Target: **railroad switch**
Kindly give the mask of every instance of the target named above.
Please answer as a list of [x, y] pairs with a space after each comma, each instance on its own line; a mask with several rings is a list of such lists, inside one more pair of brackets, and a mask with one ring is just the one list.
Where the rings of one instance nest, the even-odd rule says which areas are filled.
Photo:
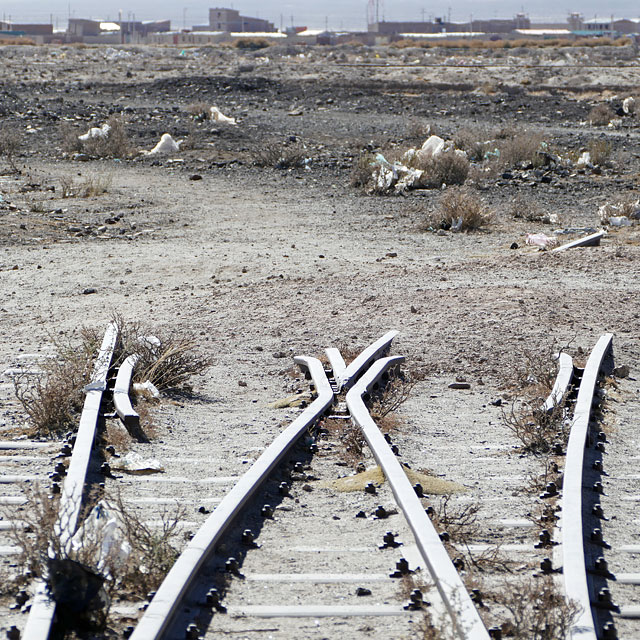
[[388, 531], [383, 537], [383, 544], [378, 546], [380, 549], [397, 548], [403, 544], [400, 542], [396, 541], [394, 533]]

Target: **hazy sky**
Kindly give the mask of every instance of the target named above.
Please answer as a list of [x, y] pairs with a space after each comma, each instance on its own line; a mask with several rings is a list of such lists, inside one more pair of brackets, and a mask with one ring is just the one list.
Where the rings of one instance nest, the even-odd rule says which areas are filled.
[[[59, 28], [65, 28], [68, 15], [116, 20], [120, 9], [125, 19], [134, 13], [137, 20], [169, 18], [174, 28], [182, 28], [186, 20], [186, 26], [208, 23], [208, 8], [218, 6], [235, 8], [245, 15], [267, 18], [278, 26], [290, 26], [292, 15], [294, 24], [312, 27], [324, 27], [326, 22], [330, 29], [365, 29], [367, 0], [300, 0], [296, 2], [285, 0], [218, 0], [189, 0], [163, 3], [153, 0], [16, 0], [0, 1], [0, 17], [18, 22], [49, 22], [51, 16]], [[523, 10], [534, 20], [556, 19], [563, 20], [570, 11], [580, 11], [586, 17], [609, 17], [612, 13], [618, 17], [640, 17], [640, 6], [627, 0], [613, 0], [604, 4], [599, 0], [565, 0], [559, 3], [553, 0], [539, 0], [526, 4], [521, 1], [499, 0], [488, 0], [481, 2], [470, 0], [441, 0], [437, 3], [417, 0], [378, 0], [380, 15], [389, 20], [418, 20], [435, 16], [446, 16], [450, 9], [453, 21], [468, 21], [470, 16], [479, 18], [510, 17]]]

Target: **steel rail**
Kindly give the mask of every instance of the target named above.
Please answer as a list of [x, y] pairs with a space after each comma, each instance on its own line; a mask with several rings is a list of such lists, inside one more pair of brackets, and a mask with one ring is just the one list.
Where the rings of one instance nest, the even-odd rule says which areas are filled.
[[113, 394], [114, 406], [117, 414], [128, 429], [135, 429], [139, 427], [140, 421], [139, 414], [133, 409], [129, 395], [129, 390], [134, 367], [140, 356], [135, 354], [126, 358], [120, 367], [116, 379]]
[[363, 399], [369, 393], [388, 370], [404, 361], [404, 357], [390, 357], [377, 360], [347, 394], [346, 402], [354, 424], [361, 428], [369, 446], [389, 483], [397, 503], [402, 510], [415, 538], [417, 546], [428, 570], [438, 590], [452, 622], [457, 638], [471, 640], [487, 640], [489, 635], [469, 595], [440, 538], [402, 467], [369, 413]]
[[544, 403], [542, 409], [545, 413], [549, 413], [562, 403], [564, 397], [568, 390], [573, 378], [574, 371], [572, 357], [565, 353], [560, 353], [558, 356], [559, 366], [557, 376], [551, 391]]
[[[82, 500], [83, 493], [99, 416], [99, 412], [103, 394], [107, 387], [107, 377], [118, 338], [118, 326], [112, 322], [107, 328], [95, 363], [91, 381], [85, 388], [86, 395], [78, 430], [69, 465], [61, 493], [58, 517], [55, 528], [60, 538], [60, 547], [64, 548], [76, 531]], [[37, 584], [35, 595], [23, 634], [23, 640], [46, 640], [49, 636], [55, 613], [55, 602], [49, 597], [45, 583], [41, 581]]]
[[594, 395], [599, 373], [604, 360], [612, 345], [613, 334], [606, 334], [601, 336], [589, 357], [583, 373], [574, 411], [574, 419], [570, 432], [566, 455], [561, 503], [562, 520], [559, 526], [562, 538], [562, 556], [565, 596], [568, 602], [576, 602], [580, 608], [580, 613], [569, 631], [568, 637], [583, 640], [597, 640], [598, 635], [596, 631], [591, 606], [590, 592], [585, 559], [583, 523], [583, 501], [582, 497], [583, 481], [584, 450], [588, 443], [589, 424]]
[[267, 479], [272, 471], [309, 427], [322, 416], [334, 401], [334, 395], [320, 360], [308, 357], [296, 357], [294, 362], [309, 372], [318, 396], [290, 426], [283, 431], [261, 455], [219, 504], [181, 554], [163, 581], [131, 636], [131, 640], [156, 640], [164, 636], [202, 565], [214, 550], [219, 541], [243, 507]]
[[589, 235], [567, 243], [553, 249], [551, 253], [561, 252], [572, 248], [592, 246], [599, 246], [602, 238], [606, 236], [606, 231], [602, 230]]
[[334, 377], [339, 391], [346, 390], [350, 388], [361, 374], [376, 360], [384, 353], [388, 351], [392, 341], [399, 331], [392, 330], [388, 332], [361, 352], [347, 367], [343, 359], [338, 350], [334, 348], [326, 349], [325, 352], [333, 369]]
[[504, 63], [492, 63], [470, 64], [466, 65], [462, 64], [397, 64], [391, 63], [387, 64], [383, 63], [334, 63], [338, 67], [403, 68], [418, 69], [440, 68], [473, 69], [500, 68], [512, 69], [519, 71], [530, 69], [553, 69], [557, 71], [565, 69], [572, 69], [576, 68], [583, 69], [588, 68], [599, 69], [604, 68], [627, 69], [640, 69], [639, 65], [563, 65], [539, 65], [530, 64], [516, 65]]

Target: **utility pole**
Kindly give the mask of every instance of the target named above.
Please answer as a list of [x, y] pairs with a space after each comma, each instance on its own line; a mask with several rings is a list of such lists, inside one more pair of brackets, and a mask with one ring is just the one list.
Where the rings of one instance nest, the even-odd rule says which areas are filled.
[[425, 10], [423, 7], [421, 10], [422, 22], [425, 22]]
[[185, 6], [183, 9], [183, 30], [186, 30], [186, 19], [187, 9]]

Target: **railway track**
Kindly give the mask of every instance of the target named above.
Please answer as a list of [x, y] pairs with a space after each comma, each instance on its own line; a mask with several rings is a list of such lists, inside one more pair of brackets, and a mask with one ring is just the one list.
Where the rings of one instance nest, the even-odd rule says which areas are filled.
[[[273, 442], [256, 437], [256, 457], [252, 461], [180, 452], [164, 441], [140, 444], [146, 455], [166, 460], [165, 473], [160, 475], [101, 477], [106, 494], [118, 491], [122, 501], [150, 528], [161, 526], [161, 507], [178, 502], [189, 512], [178, 524], [185, 532], [185, 547], [158, 590], [143, 604], [118, 600], [111, 605], [121, 633], [134, 639], [219, 637], [230, 632], [263, 638], [266, 631], [286, 638], [305, 630], [331, 637], [425, 637], [430, 623], [461, 638], [508, 637], [510, 628], [494, 624], [505, 612], [495, 588], [499, 576], [492, 574], [478, 587], [465, 554], [489, 553], [496, 538], [511, 574], [534, 573], [541, 579], [549, 575], [577, 613], [566, 637], [615, 638], [618, 623], [632, 629], [638, 614], [631, 601], [617, 607], [607, 589], [617, 579], [601, 556], [610, 553], [613, 561], [640, 553], [640, 547], [612, 548], [605, 542], [608, 528], [599, 502], [606, 480], [603, 436], [591, 408], [602, 395], [597, 386], [602, 369], [610, 368], [612, 335], [602, 336], [582, 373], [563, 354], [555, 386], [541, 410], [551, 412], [569, 396], [572, 381], [581, 380], [574, 409], [564, 411], [572, 426], [566, 453], [554, 445], [555, 476], [537, 502], [550, 517], [534, 546], [537, 523], [531, 518], [506, 518], [509, 486], [523, 476], [495, 477], [496, 491], [479, 499], [489, 504], [503, 500], [502, 519], [494, 506], [473, 539], [456, 542], [444, 530], [446, 519], [433, 518], [435, 499], [413, 485], [398, 458], [399, 451], [378, 428], [367, 407], [396, 373], [403, 358], [385, 356], [396, 333], [391, 331], [362, 352], [348, 367], [337, 350], [327, 349], [328, 369], [313, 357], [294, 359], [310, 381], [313, 400]], [[332, 484], [345, 470], [325, 427], [327, 423], [352, 424], [360, 430], [387, 481], [369, 482], [353, 491], [337, 492]], [[79, 508], [84, 483], [75, 469], [88, 467], [93, 435], [84, 435], [83, 424], [98, 424], [97, 395], [105, 391], [106, 372], [116, 339], [108, 330], [87, 395], [88, 416], [82, 418], [61, 496]], [[13, 478], [5, 470], [12, 464], [43, 464], [58, 448], [48, 443], [0, 442], [3, 486], [13, 488], [1, 500], [18, 503], [21, 481], [53, 482], [44, 472]], [[30, 611], [27, 623], [17, 606], [8, 622], [16, 622], [12, 637], [48, 638], [54, 607], [42, 587], [33, 599], [18, 598]], [[119, 381], [114, 380], [114, 406], [122, 421], [135, 428], [136, 416], [126, 398], [134, 357], [121, 367]], [[69, 539], [77, 527], [77, 513], [66, 519], [60, 535]], [[622, 585], [638, 584], [636, 573], [620, 573]], [[511, 492], [518, 510], [532, 498]], [[8, 543], [1, 547], [4, 561], [17, 551]], [[586, 469], [600, 477], [595, 492]], [[451, 497], [462, 509], [469, 496]], [[3, 523], [0, 534], [14, 523]]]

